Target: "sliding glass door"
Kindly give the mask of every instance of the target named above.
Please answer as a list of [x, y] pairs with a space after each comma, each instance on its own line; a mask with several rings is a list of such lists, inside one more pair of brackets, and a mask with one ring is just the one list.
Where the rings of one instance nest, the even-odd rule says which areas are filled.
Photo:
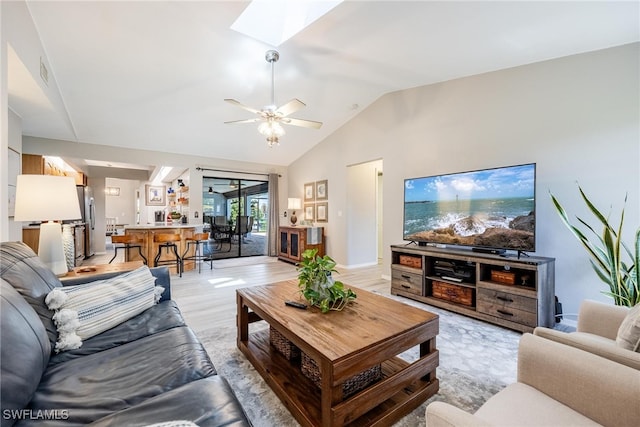
[[203, 177], [203, 207], [205, 230], [210, 232], [210, 240], [211, 256], [215, 259], [263, 255], [267, 255], [267, 221], [269, 209], [268, 188], [268, 182], [259, 180], [234, 179], [215, 177]]

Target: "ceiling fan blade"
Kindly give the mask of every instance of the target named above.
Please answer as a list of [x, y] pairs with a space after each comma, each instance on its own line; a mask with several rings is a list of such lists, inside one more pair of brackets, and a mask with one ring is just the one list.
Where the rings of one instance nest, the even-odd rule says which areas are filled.
[[296, 126], [309, 128], [318, 129], [322, 126], [322, 122], [313, 121], [309, 120], [292, 118], [282, 118], [280, 121], [285, 124]]
[[284, 117], [297, 111], [301, 109], [307, 105], [298, 99], [294, 98], [278, 108], [275, 113]]
[[261, 118], [253, 118], [251, 119], [238, 120], [232, 121], [227, 121], [223, 123], [228, 124], [236, 124], [249, 123], [253, 123], [261, 121], [263, 121], [263, 119]]
[[224, 99], [224, 101], [237, 106], [253, 113], [262, 115], [264, 113], [260, 110], [258, 110], [247, 106], [234, 99]]

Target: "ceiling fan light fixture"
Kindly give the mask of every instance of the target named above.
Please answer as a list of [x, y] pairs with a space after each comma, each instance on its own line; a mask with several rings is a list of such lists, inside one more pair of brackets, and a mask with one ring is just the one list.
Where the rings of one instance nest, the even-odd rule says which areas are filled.
[[271, 148], [274, 146], [279, 146], [279, 138], [276, 136], [269, 136], [266, 138], [268, 143], [268, 147]]
[[263, 135], [268, 137], [273, 136], [278, 138], [284, 135], [285, 131], [281, 125], [277, 122], [271, 120], [261, 123], [258, 128], [258, 132]]

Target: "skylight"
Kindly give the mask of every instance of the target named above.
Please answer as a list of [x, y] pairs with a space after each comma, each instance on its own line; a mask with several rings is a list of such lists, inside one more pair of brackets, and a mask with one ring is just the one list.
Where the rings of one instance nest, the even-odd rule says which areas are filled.
[[232, 25], [232, 29], [248, 36], [276, 47], [283, 43], [327, 13], [344, 0], [253, 0]]

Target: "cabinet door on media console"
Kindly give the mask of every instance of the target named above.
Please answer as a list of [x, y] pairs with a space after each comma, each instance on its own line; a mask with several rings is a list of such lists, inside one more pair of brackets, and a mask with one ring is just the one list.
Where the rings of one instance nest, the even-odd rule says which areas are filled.
[[[325, 250], [324, 231], [322, 227], [288, 226], [281, 226], [279, 229], [279, 252], [278, 257], [282, 260], [292, 262], [297, 262], [301, 261], [303, 252], [308, 249], [318, 249], [318, 256], [325, 256]], [[308, 235], [309, 230], [318, 230], [321, 235], [321, 239], [316, 243], [312, 243]]]

